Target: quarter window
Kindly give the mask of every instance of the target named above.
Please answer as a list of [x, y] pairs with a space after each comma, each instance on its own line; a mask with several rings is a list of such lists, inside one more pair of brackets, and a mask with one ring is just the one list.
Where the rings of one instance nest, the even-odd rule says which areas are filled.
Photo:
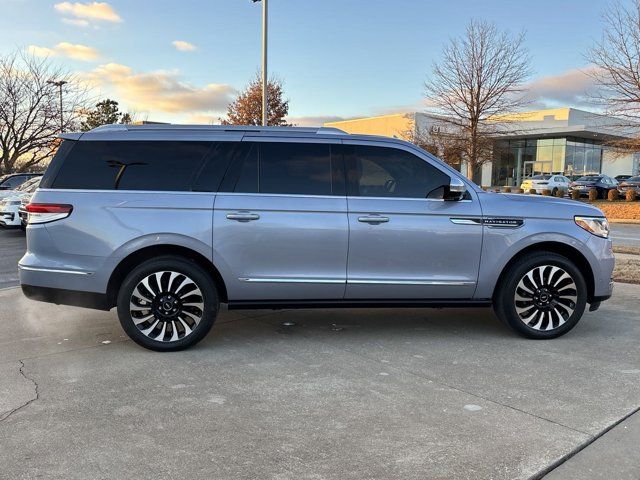
[[78, 141], [65, 160], [53, 183], [53, 188], [83, 189], [183, 191], [191, 190], [194, 178], [201, 169], [205, 156], [212, 146], [211, 142], [165, 141]]
[[422, 159], [406, 151], [393, 148], [365, 146], [346, 147], [349, 195], [368, 197], [425, 198], [443, 198], [444, 188], [449, 182], [448, 176]]

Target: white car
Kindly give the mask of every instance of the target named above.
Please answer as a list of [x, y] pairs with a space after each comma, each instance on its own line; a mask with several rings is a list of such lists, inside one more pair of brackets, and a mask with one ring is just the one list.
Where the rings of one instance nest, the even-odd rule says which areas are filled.
[[0, 226], [8, 227], [17, 226], [21, 226], [22, 222], [19, 214], [19, 210], [22, 204], [23, 198], [30, 198], [40, 184], [41, 177], [36, 177], [26, 182], [16, 190], [10, 190], [11, 194], [0, 199]]
[[535, 175], [530, 178], [525, 179], [521, 184], [520, 188], [526, 191], [534, 188], [538, 194], [543, 190], [548, 189], [552, 191], [552, 195], [556, 195], [557, 191], [559, 190], [567, 193], [571, 182], [568, 178], [562, 175], [554, 174], [556, 175], [548, 174], [541, 174], [539, 175]]

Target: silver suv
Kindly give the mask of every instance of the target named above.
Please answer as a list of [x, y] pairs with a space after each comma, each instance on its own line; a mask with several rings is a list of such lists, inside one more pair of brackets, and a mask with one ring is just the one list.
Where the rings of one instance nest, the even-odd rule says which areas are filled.
[[593, 311], [612, 294], [611, 278], [614, 262], [607, 221], [600, 210], [587, 204], [549, 197], [487, 193], [442, 162], [412, 144], [392, 138], [347, 134], [335, 129], [147, 125], [133, 126], [113, 125], [80, 134], [67, 134], [28, 207], [27, 250], [19, 265], [22, 288], [27, 297], [50, 302], [104, 309], [116, 308], [123, 328], [136, 343], [153, 350], [178, 350], [195, 344], [210, 331], [222, 301], [231, 309], [334, 307], [455, 307], [492, 305], [500, 318], [522, 335], [543, 340], [567, 333], [580, 319], [588, 302]]

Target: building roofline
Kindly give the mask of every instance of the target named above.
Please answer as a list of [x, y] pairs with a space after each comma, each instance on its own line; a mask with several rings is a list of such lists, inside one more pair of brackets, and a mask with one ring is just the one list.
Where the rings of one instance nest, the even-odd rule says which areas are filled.
[[354, 122], [357, 121], [370, 120], [395, 117], [400, 117], [415, 116], [418, 112], [413, 112], [407, 111], [409, 112], [382, 115], [366, 117], [361, 117], [330, 122], [325, 122], [324, 125], [328, 126], [332, 126], [337, 124]]

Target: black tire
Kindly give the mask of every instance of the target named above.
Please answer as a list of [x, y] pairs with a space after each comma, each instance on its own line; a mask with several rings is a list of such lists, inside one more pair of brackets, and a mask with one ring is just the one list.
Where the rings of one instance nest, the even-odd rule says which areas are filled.
[[556, 197], [557, 196], [558, 188], [556, 187], [554, 187], [552, 191], [552, 196]]
[[205, 337], [213, 326], [219, 310], [219, 297], [214, 283], [205, 270], [195, 263], [182, 257], [174, 256], [162, 256], [144, 262], [132, 270], [120, 286], [117, 301], [117, 310], [120, 323], [127, 334], [133, 341], [146, 348], [157, 351], [177, 351], [193, 346]]
[[[534, 252], [523, 256], [510, 266], [501, 279], [494, 298], [494, 310], [498, 317], [522, 336], [533, 339], [552, 339], [565, 334], [577, 324], [585, 310], [587, 298], [587, 288], [585, 280], [579, 269], [567, 258], [557, 254], [546, 252]], [[534, 277], [535, 283], [530, 278], [525, 278], [530, 271]], [[540, 283], [540, 289], [533, 288]], [[571, 279], [564, 278], [566, 273]], [[536, 316], [529, 317], [537, 311]], [[522, 301], [517, 299], [527, 297]]]

